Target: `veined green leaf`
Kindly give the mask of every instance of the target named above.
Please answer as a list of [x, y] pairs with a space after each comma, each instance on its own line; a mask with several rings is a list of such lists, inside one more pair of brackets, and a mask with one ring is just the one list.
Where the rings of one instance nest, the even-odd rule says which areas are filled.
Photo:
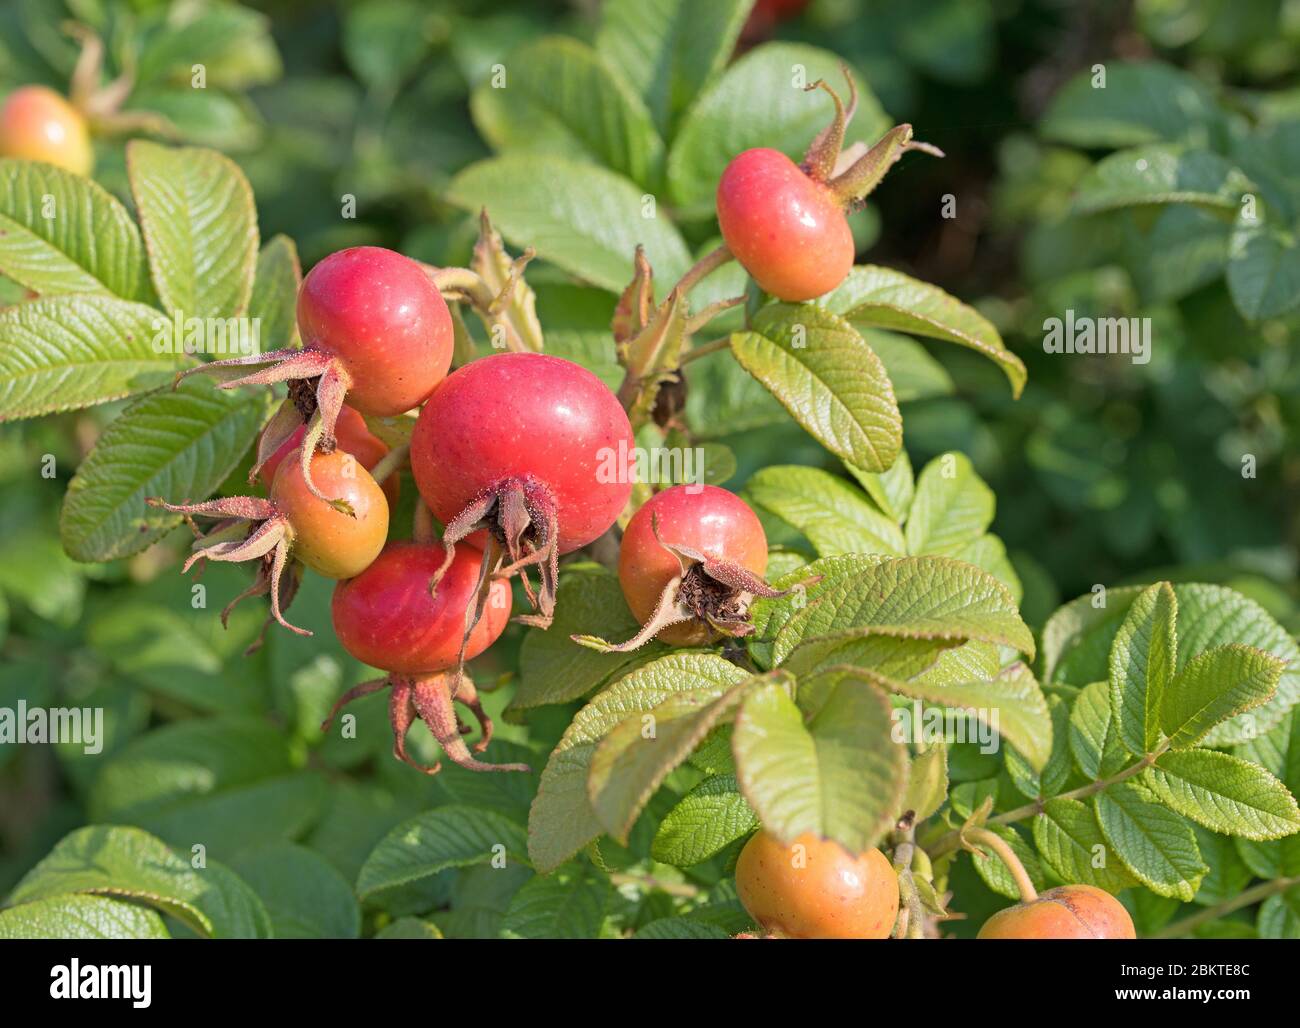
[[258, 239], [256, 212], [250, 186], [239, 167], [219, 152], [201, 148], [172, 148], [137, 139], [127, 146], [128, 172], [149, 255], [150, 275], [165, 311], [188, 318], [226, 318], [246, 315], [257, 263]]
[[730, 347], [737, 360], [776, 397], [796, 421], [834, 454], [865, 471], [880, 472], [892, 466], [902, 447], [901, 416], [884, 366], [858, 331], [839, 316], [812, 305], [773, 304], [760, 310], [749, 331], [732, 334]]
[[1162, 582], [1148, 588], [1134, 601], [1117, 634], [1110, 655], [1110, 683], [1112, 707], [1120, 739], [1132, 754], [1141, 755], [1154, 752], [1161, 739], [1161, 710], [1177, 663], [1177, 638], [1176, 634], [1177, 600], [1170, 583]]
[[781, 682], [769, 682], [748, 692], [736, 716], [733, 743], [739, 786], [762, 821], [765, 830], [787, 843], [808, 832], [834, 840], [855, 854], [875, 844], [892, 825], [907, 784], [907, 748], [892, 740], [890, 708], [886, 695], [871, 682], [844, 675], [808, 724]]
[[1189, 901], [1194, 897], [1201, 879], [1208, 870], [1201, 858], [1191, 826], [1178, 814], [1156, 801], [1151, 793], [1128, 780], [1109, 786], [1095, 797], [1097, 819], [1103, 834], [1116, 855], [1136, 878], [1157, 894]]
[[1175, 811], [1215, 832], [1255, 840], [1276, 839], [1300, 831], [1300, 809], [1285, 785], [1262, 767], [1232, 755], [1210, 750], [1195, 749], [1165, 753], [1143, 775], [1143, 783], [1164, 803]]
[[0, 272], [39, 295], [84, 293], [108, 295], [148, 303], [152, 297], [144, 246], [137, 226], [123, 204], [92, 180], [40, 162], [0, 159]]

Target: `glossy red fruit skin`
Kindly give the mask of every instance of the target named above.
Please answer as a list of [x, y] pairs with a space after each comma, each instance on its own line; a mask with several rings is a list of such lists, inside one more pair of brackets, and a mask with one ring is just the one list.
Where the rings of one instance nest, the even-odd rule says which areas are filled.
[[1083, 883], [1045, 890], [1034, 902], [1018, 904], [995, 913], [984, 923], [977, 936], [981, 939], [1135, 939], [1136, 933], [1131, 917], [1120, 901], [1103, 890]]
[[94, 156], [86, 120], [63, 96], [44, 86], [28, 85], [11, 92], [0, 109], [0, 156], [47, 162], [80, 175], [90, 175]]
[[292, 527], [292, 554], [309, 567], [328, 578], [341, 579], [359, 574], [380, 554], [387, 536], [389, 513], [387, 501], [379, 486], [356, 459], [341, 449], [335, 449], [331, 454], [315, 454], [312, 467], [313, 481], [326, 496], [346, 501], [352, 508], [353, 516], [337, 510], [310, 492], [303, 478], [296, 451], [284, 459], [273, 481], [269, 499]]
[[776, 150], [759, 148], [745, 151], [731, 161], [722, 174], [717, 191], [717, 214], [723, 237], [734, 256], [765, 291], [782, 300], [794, 302], [816, 298], [836, 288], [851, 270], [856, 250], [845, 212], [826, 186], [809, 178], [790, 158]]
[[[651, 524], [658, 523], [659, 538], [667, 543], [686, 546], [710, 556], [734, 561], [761, 577], [766, 569], [768, 554], [766, 536], [758, 517], [741, 498], [717, 486], [676, 485], [653, 495], [630, 520], [622, 538], [619, 560], [619, 579], [630, 609], [640, 623], [647, 622], [667, 584], [681, 572], [677, 560], [656, 538]], [[671, 645], [700, 645], [714, 637], [709, 626], [699, 623], [685, 623], [666, 627], [656, 638]]]
[[413, 260], [385, 248], [362, 246], [335, 252], [315, 265], [305, 279], [298, 295], [297, 320], [304, 347], [335, 356], [350, 380], [347, 402], [362, 414], [391, 417], [417, 407], [447, 374], [453, 350], [453, 328], [448, 307], [426, 272]]
[[628, 417], [612, 392], [591, 372], [563, 358], [533, 353], [501, 353], [478, 359], [456, 370], [437, 387], [421, 411], [411, 441], [411, 467], [422, 498], [444, 524], [482, 494], [510, 477], [530, 478], [549, 489], [559, 510], [559, 553], [570, 552], [592, 542], [612, 525], [626, 504], [633, 486], [629, 475], [608, 475], [615, 456], [632, 452], [634, 441]]
[[[444, 551], [441, 546], [394, 541], [362, 574], [338, 584], [333, 594], [332, 614], [335, 631], [345, 650], [363, 663], [400, 675], [421, 675], [455, 667], [465, 627], [465, 611], [474, 601], [482, 554], [467, 546], [458, 547], [452, 564], [431, 596], [429, 582], [443, 563]], [[471, 634], [464, 657], [468, 660], [484, 652], [502, 633], [510, 617], [511, 591], [507, 581], [494, 581], [484, 613]]]
[[[338, 447], [353, 455], [366, 470], [371, 470], [389, 451], [389, 447], [370, 431], [363, 417], [351, 407], [345, 405], [341, 408], [335, 428], [335, 434]], [[307, 426], [303, 425], [273, 453], [258, 471], [258, 478], [268, 491], [282, 460], [290, 453], [298, 449], [307, 431]], [[391, 510], [395, 507], [400, 494], [400, 477], [395, 471], [381, 485]]]

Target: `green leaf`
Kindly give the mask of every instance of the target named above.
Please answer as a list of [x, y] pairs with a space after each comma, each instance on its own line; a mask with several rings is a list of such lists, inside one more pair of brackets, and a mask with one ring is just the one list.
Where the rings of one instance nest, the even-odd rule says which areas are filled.
[[[1230, 745], [1256, 738], [1277, 725], [1300, 699], [1300, 646], [1258, 603], [1226, 587], [1199, 583], [1178, 583], [1173, 586], [1178, 603], [1177, 635], [1180, 670], [1197, 656], [1210, 648], [1228, 643], [1242, 643], [1268, 652], [1286, 664], [1273, 699], [1212, 729], [1202, 742], [1208, 746]], [[1095, 599], [1104, 601], [1104, 607], [1096, 608], [1091, 594], [1069, 602], [1052, 616], [1043, 630], [1044, 681], [1082, 685], [1108, 677], [1109, 654], [1118, 629], [1142, 587], [1130, 586], [1107, 590]]]
[[1242, 862], [1230, 837], [1207, 830], [1196, 824], [1193, 829], [1199, 851], [1209, 871], [1200, 881], [1194, 901], [1205, 906], [1211, 906], [1235, 899], [1245, 890], [1252, 877], [1250, 869]]
[[1047, 801], [1041, 814], [1034, 817], [1032, 829], [1035, 845], [1043, 864], [1062, 882], [1090, 884], [1113, 893], [1136, 884], [1136, 880], [1115, 856], [1103, 835], [1091, 805], [1072, 799], [1055, 798]]
[[978, 312], [936, 287], [888, 268], [867, 265], [855, 267], [838, 288], [815, 302], [856, 325], [887, 329], [943, 340], [975, 350], [999, 365], [1012, 383], [1013, 395], [1018, 397], [1025, 384], [1027, 373], [1021, 360], [1005, 346], [996, 328]]
[[1194, 897], [1201, 879], [1208, 871], [1200, 856], [1193, 831], [1184, 819], [1155, 800], [1148, 791], [1126, 781], [1109, 786], [1095, 798], [1097, 820], [1103, 834], [1115, 854], [1136, 878], [1157, 894], [1189, 901]]
[[137, 139], [127, 145], [128, 171], [149, 254], [152, 282], [166, 312], [186, 318], [227, 318], [246, 315], [257, 263], [258, 243], [257, 221], [252, 192], [241, 170], [224, 155], [202, 148], [171, 148]]
[[1037, 799], [1057, 795], [1063, 790], [1070, 776], [1072, 768], [1069, 740], [1069, 721], [1070, 711], [1067, 702], [1058, 695], [1048, 695], [1046, 699], [1052, 724], [1051, 749], [1048, 759], [1040, 770], [1035, 769], [1014, 748], [1004, 756], [1006, 769], [1017, 789], [1030, 798]]
[[1274, 694], [1284, 664], [1272, 655], [1249, 646], [1231, 644], [1205, 651], [1185, 665], [1175, 678], [1165, 695], [1161, 711], [1161, 727], [1168, 736], [1171, 749], [1185, 749], [1199, 744], [1213, 727], [1233, 716], [1262, 704]]
[[652, 844], [651, 855], [656, 860], [679, 867], [686, 867], [704, 862], [758, 827], [758, 818], [740, 792], [735, 775], [725, 774], [708, 778], [698, 784], [664, 817], [657, 830]]
[[[972, 854], [972, 865], [988, 887], [998, 894], [1017, 901], [1021, 899], [1020, 891], [1007, 866], [985, 843], [975, 843], [981, 855]], [[1025, 869], [1036, 889], [1044, 889], [1045, 881], [1037, 853], [1027, 840], [1011, 827], [1002, 825], [987, 825], [988, 829], [1007, 842]]]
[[158, 309], [108, 296], [77, 295], [39, 299], [0, 309], [0, 336], [6, 343], [0, 350], [0, 421], [77, 409], [148, 391], [168, 382], [186, 362], [183, 356], [156, 352], [152, 341], [163, 318]]
[[296, 246], [289, 237], [281, 234], [275, 236], [263, 246], [258, 258], [252, 291], [249, 303], [249, 316], [259, 327], [259, 347], [262, 352], [286, 348], [298, 342], [296, 314], [297, 297], [302, 278], [300, 263]]
[[842, 676], [819, 711], [805, 724], [803, 715], [780, 682], [769, 682], [749, 691], [736, 715], [733, 742], [738, 784], [768, 832], [787, 843], [808, 832], [834, 840], [855, 854], [875, 845], [892, 826], [907, 785], [907, 751], [891, 737], [892, 723], [888, 698], [872, 683]]
[[795, 612], [780, 629], [772, 654], [779, 663], [803, 640], [834, 635], [858, 634], [868, 628], [871, 633], [917, 639], [979, 640], [1007, 645], [1032, 655], [1034, 647], [1033, 637], [1004, 586], [984, 572], [968, 564], [942, 557], [912, 557], [882, 560], [864, 570], [860, 576], [840, 582], [817, 594], [817, 599]]
[[883, 688], [954, 711], [965, 711], [998, 732], [1002, 738], [1013, 745], [1035, 770], [1042, 771], [1051, 754], [1053, 729], [1049, 708], [1033, 675], [1023, 663], [1016, 662], [991, 680], [942, 685], [926, 679], [899, 680], [881, 680]]
[[919, 476], [906, 527], [907, 552], [914, 555], [937, 553], [950, 554], [980, 537], [991, 523], [994, 515], [995, 499], [992, 492], [978, 475], [964, 454], [955, 451], [936, 457], [926, 465]]
[[398, 825], [376, 845], [358, 874], [357, 893], [363, 901], [381, 891], [421, 880], [446, 869], [504, 860], [524, 861], [527, 845], [523, 828], [510, 819], [494, 811], [450, 805], [428, 811]]
[[910, 764], [908, 782], [900, 808], [901, 812], [912, 810], [918, 823], [935, 813], [947, 798], [949, 787], [946, 746], [939, 741], [913, 757]]
[[[829, 123], [834, 110], [824, 93], [805, 91], [805, 87], [822, 78], [843, 96], [845, 90], [841, 59], [831, 52], [802, 44], [771, 43], [758, 46], [731, 65], [711, 86], [707, 86], [683, 118], [668, 159], [668, 181], [673, 202], [695, 213], [711, 208], [719, 177], [734, 155], [753, 147], [771, 147], [798, 159], [816, 135]], [[859, 110], [846, 135], [846, 146], [857, 141], [875, 143], [891, 124], [860, 76], [854, 75], [859, 97]]]
[[414, 917], [403, 917], [394, 921], [375, 934], [374, 939], [396, 939], [435, 940], [444, 938], [442, 933], [434, 923]]
[[1081, 771], [1089, 778], [1095, 780], [1111, 776], [1124, 768], [1131, 761], [1119, 737], [1118, 727], [1112, 715], [1109, 682], [1094, 682], [1082, 689], [1075, 701], [1070, 717], [1069, 736], [1070, 747]]
[[192, 377], [177, 390], [156, 392], [136, 402], [111, 423], [69, 484], [60, 519], [60, 533], [68, 554], [81, 561], [112, 560], [141, 551], [169, 533], [181, 520], [180, 516], [145, 505], [149, 495], [196, 502], [208, 498], [235, 468], [255, 440], [269, 411], [267, 393], [224, 391]]
[[1170, 583], [1162, 582], [1148, 588], [1133, 602], [1115, 638], [1110, 657], [1110, 683], [1112, 707], [1119, 737], [1130, 753], [1140, 756], [1155, 751], [1161, 740], [1161, 713], [1166, 693], [1172, 680], [1177, 659], [1177, 639], [1176, 634], [1177, 600]]
[[165, 118], [175, 132], [177, 140], [225, 151], [239, 152], [254, 149], [263, 139], [262, 125], [256, 109], [246, 97], [229, 95], [215, 88], [195, 89], [187, 83], [177, 87], [153, 86], [133, 91], [122, 113], [151, 112]]
[[577, 713], [550, 756], [530, 811], [528, 845], [530, 858], [541, 874], [550, 872], [604, 832], [586, 792], [588, 774], [598, 742], [625, 719], [649, 712], [673, 695], [688, 694], [706, 701], [717, 697], [748, 676], [746, 672], [717, 655], [678, 651], [653, 661], [614, 682]]
[[1105, 66], [1105, 86], [1094, 86], [1093, 71], [1082, 71], [1056, 95], [1043, 118], [1039, 129], [1046, 138], [1089, 149], [1116, 148], [1162, 141], [1207, 144], [1213, 140], [1222, 117], [1212, 93], [1193, 75], [1164, 63], [1150, 62], [1108, 62]]
[[486, 206], [496, 227], [513, 245], [535, 247], [540, 256], [588, 282], [613, 293], [620, 293], [630, 278], [635, 247], [642, 243], [659, 282], [675, 282], [692, 263], [686, 245], [669, 218], [655, 215], [642, 190], [621, 175], [587, 163], [539, 154], [512, 154], [476, 163], [460, 172], [447, 188], [446, 200], [474, 213]]
[[138, 738], [113, 756], [100, 771], [91, 790], [88, 806], [95, 821], [136, 824], [178, 847], [202, 843], [210, 854], [233, 855], [243, 848], [294, 838], [315, 820], [326, 798], [326, 783], [314, 772], [294, 770], [287, 738], [260, 717], [217, 717], [180, 721]]
[[529, 880], [514, 896], [501, 924], [501, 934], [508, 938], [543, 939], [572, 939], [597, 938], [611, 898], [611, 890], [607, 880], [600, 878], [585, 868], [562, 869], [552, 876], [537, 876]]
[[611, 0], [603, 6], [601, 25], [596, 37], [596, 49], [607, 58], [611, 67], [638, 92], [651, 112], [656, 126], [667, 136], [676, 116], [726, 64], [754, 0], [720, 0], [704, 4], [689, 0]]
[[105, 896], [73, 894], [53, 897], [0, 910], [0, 939], [50, 939], [73, 940], [100, 939], [170, 939], [162, 919], [155, 910]]
[[907, 452], [903, 449], [894, 463], [887, 471], [881, 473], [865, 472], [845, 462], [845, 466], [886, 516], [901, 525], [908, 517], [915, 490], [915, 481], [912, 467]]
[[886, 516], [845, 480], [822, 470], [803, 466], [785, 465], [763, 468], [747, 481], [745, 491], [750, 500], [781, 518], [806, 536], [821, 557], [842, 554], [883, 554], [902, 557], [906, 552], [903, 535], [896, 522]]
[[1258, 932], [1261, 938], [1276, 939], [1300, 939], [1300, 886], [1289, 888], [1282, 894], [1268, 897], [1261, 906], [1257, 919]]
[[927, 351], [924, 345], [910, 337], [871, 327], [870, 316], [862, 322], [850, 321], [860, 332], [885, 366], [899, 404], [934, 397], [952, 395], [957, 389], [947, 369]]
[[279, 58], [271, 39], [267, 16], [236, 4], [204, 4], [169, 11], [166, 18], [155, 20], [144, 39], [136, 72], [137, 79], [141, 84], [160, 80], [190, 83], [195, 63], [206, 66], [208, 86], [239, 88], [274, 81], [280, 74]]
[[105, 894], [137, 900], [183, 921], [199, 933], [214, 938], [270, 938], [272, 921], [255, 893], [238, 877], [222, 865], [209, 861], [205, 867], [193, 867], [188, 854], [183, 856], [143, 830], [127, 827], [87, 826], [64, 837], [45, 858], [27, 873], [14, 889], [8, 902], [20, 904], [72, 894]]
[[1300, 808], [1284, 784], [1259, 765], [1225, 753], [1199, 749], [1163, 754], [1143, 776], [1143, 782], [1161, 801], [1175, 811], [1215, 832], [1256, 840], [1276, 839], [1300, 831]]
[[757, 598], [750, 610], [750, 617], [755, 629], [751, 638], [770, 642], [784, 625], [801, 610], [834, 587], [859, 575], [884, 560], [884, 556], [845, 554], [818, 559], [807, 565], [795, 568], [772, 580], [770, 584], [778, 591], [788, 591], [785, 596], [774, 598]]
[[646, 713], [626, 718], [608, 732], [597, 745], [591, 757], [586, 790], [597, 821], [614, 838], [624, 845], [637, 817], [669, 773], [682, 763], [713, 727], [733, 711], [747, 689], [754, 687], [754, 680], [746, 676], [718, 696], [685, 691], [668, 697]]
[[730, 939], [730, 935], [726, 930], [709, 923], [682, 917], [669, 917], [656, 920], [644, 925], [635, 932], [633, 937], [639, 939], [688, 940], [699, 939]]
[[497, 151], [541, 153], [589, 160], [623, 175], [641, 185], [651, 189], [660, 178], [665, 146], [643, 101], [591, 46], [572, 37], [554, 36], [533, 40], [513, 51], [504, 63], [506, 82], [500, 89], [492, 78], [481, 83], [470, 100], [475, 126]]
[[416, 70], [429, 53], [434, 39], [448, 28], [440, 20], [440, 13], [416, 0], [372, 0], [367, 3], [349, 7], [343, 22], [342, 47], [349, 66], [360, 80], [370, 88], [380, 92], [396, 93], [403, 81]]
[[1300, 302], [1300, 250], [1293, 232], [1283, 233], [1259, 220], [1249, 222], [1238, 218], [1230, 241], [1227, 282], [1234, 305], [1246, 320], [1255, 321], [1276, 317], [1294, 309]]
[[1111, 154], [1094, 165], [1077, 184], [1073, 205], [1074, 213], [1092, 214], [1124, 207], [1158, 204], [1187, 204], [1231, 210], [1237, 209], [1244, 193], [1252, 187], [1245, 175], [1227, 160], [1212, 152], [1168, 145], [1148, 145]]
[[882, 472], [893, 464], [902, 446], [901, 417], [885, 368], [858, 331], [840, 317], [811, 305], [774, 304], [763, 308], [754, 319], [750, 331], [732, 334], [730, 347], [737, 360], [779, 400], [791, 416], [831, 452], [864, 471]]
[[261, 898], [270, 916], [276, 938], [311, 938], [354, 939], [360, 937], [361, 915], [350, 885], [330, 863], [313, 851], [297, 845], [275, 844], [239, 854], [232, 862], [232, 868]]
[[557, 599], [555, 621], [548, 630], [531, 630], [524, 638], [520, 661], [520, 681], [510, 705], [514, 710], [570, 701], [593, 691], [607, 680], [667, 651], [667, 647], [653, 641], [635, 654], [598, 652], [574, 643], [570, 636], [576, 633], [594, 635], [617, 642], [634, 636], [641, 627], [627, 608], [617, 576], [599, 565], [583, 565], [564, 568]]
[[122, 299], [149, 302], [151, 295], [145, 250], [137, 226], [123, 205], [95, 182], [45, 163], [0, 159], [0, 272], [37, 294], [83, 293], [112, 295]]

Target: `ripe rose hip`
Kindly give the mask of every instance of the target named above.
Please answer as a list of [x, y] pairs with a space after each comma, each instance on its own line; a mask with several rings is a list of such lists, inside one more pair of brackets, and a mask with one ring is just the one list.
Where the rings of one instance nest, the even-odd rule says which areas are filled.
[[484, 614], [467, 640], [464, 636], [465, 611], [473, 603], [478, 586], [479, 556], [471, 547], [461, 547], [435, 590], [430, 591], [428, 583], [444, 562], [445, 552], [442, 545], [392, 541], [363, 572], [336, 585], [332, 605], [334, 630], [346, 650], [364, 664], [411, 676], [454, 668], [460, 659], [470, 660], [485, 651], [502, 633], [510, 617], [511, 589], [505, 580], [492, 580]]
[[44, 86], [31, 85], [19, 88], [10, 93], [0, 111], [0, 156], [46, 162], [83, 176], [89, 175], [93, 166], [93, 151], [85, 118], [58, 93]]
[[982, 939], [1107, 939], [1133, 939], [1137, 937], [1131, 917], [1120, 902], [1104, 890], [1083, 883], [1050, 889], [1037, 895], [1036, 899], [1018, 904], [995, 913], [984, 923], [977, 936]]
[[[280, 464], [267, 499], [241, 496], [226, 497], [195, 504], [169, 504], [158, 498], [149, 498], [149, 504], [186, 515], [222, 519], [222, 523], [198, 540], [182, 571], [187, 571], [199, 560], [234, 562], [257, 559], [261, 562], [256, 582], [223, 611], [223, 623], [236, 602], [248, 596], [270, 594], [273, 620], [301, 635], [312, 634], [283, 620], [280, 581], [291, 558], [330, 579], [344, 579], [358, 574], [371, 564], [382, 549], [387, 535], [389, 512], [386, 498], [367, 470], [351, 455], [338, 448], [329, 454], [318, 454], [313, 468], [321, 486], [332, 491], [350, 510], [348, 514], [314, 495], [302, 475], [302, 464], [295, 452]], [[291, 590], [297, 583], [291, 574]]]
[[496, 573], [505, 575], [536, 565], [542, 584], [534, 598], [540, 616], [530, 623], [548, 624], [553, 612], [558, 556], [591, 543], [614, 523], [629, 498], [632, 483], [624, 476], [608, 474], [611, 454], [628, 453], [634, 445], [630, 422], [615, 396], [594, 374], [568, 360], [537, 353], [504, 353], [481, 358], [459, 368], [436, 388], [421, 411], [411, 440], [411, 468], [424, 501], [447, 528], [442, 539], [452, 547], [475, 532], [487, 528], [485, 557]]
[[[259, 369], [220, 384], [222, 388], [290, 381], [290, 397], [267, 429], [266, 448], [273, 451], [307, 418], [311, 418], [306, 438], [313, 444], [318, 437], [332, 444], [344, 396], [359, 414], [391, 417], [417, 407], [446, 375], [453, 349], [453, 328], [447, 304], [421, 265], [391, 250], [366, 245], [339, 251], [321, 260], [305, 278], [298, 295], [297, 315], [303, 346], [199, 365], [183, 374], [249, 366]], [[314, 475], [306, 468], [308, 484], [319, 497], [330, 498], [314, 484]], [[311, 461], [314, 445], [304, 451]], [[313, 390], [309, 381], [319, 379]]]
[[814, 181], [784, 154], [772, 149], [761, 148], [745, 151], [731, 161], [723, 173], [717, 191], [717, 213], [722, 235], [728, 247], [763, 290], [785, 301], [800, 301], [815, 298], [837, 287], [853, 267], [855, 246], [844, 208], [825, 183]]
[[747, 610], [755, 596], [779, 596], [761, 579], [767, 563], [767, 541], [761, 524], [749, 505], [733, 494], [716, 486], [678, 485], [654, 494], [629, 521], [620, 547], [619, 578], [628, 606], [643, 628], [634, 638], [616, 647], [589, 636], [574, 636], [574, 640], [593, 649], [619, 651], [633, 650], [653, 638], [674, 645], [703, 645], [723, 635], [738, 636], [752, 632]]
[[[344, 405], [340, 410], [335, 432], [338, 447], [354, 456], [367, 471], [371, 471], [389, 451], [389, 447], [369, 430], [363, 417], [351, 407]], [[307, 425], [299, 425], [293, 434], [287, 439], [255, 470], [257, 478], [268, 491], [283, 460], [300, 447], [307, 431]], [[394, 509], [400, 494], [400, 475], [395, 471], [381, 483], [390, 511]]]
[[851, 96], [847, 112], [838, 95], [820, 79], [807, 88], [824, 88], [835, 104], [834, 121], [815, 138], [798, 166], [780, 151], [761, 147], [742, 152], [729, 163], [719, 181], [715, 203], [720, 227], [726, 246], [765, 291], [787, 302], [807, 301], [835, 289], [852, 269], [855, 247], [846, 214], [861, 206], [892, 164], [907, 150], [919, 149], [941, 157], [938, 149], [913, 140], [911, 125], [899, 125], [887, 132], [878, 143], [839, 171], [845, 131], [856, 109], [857, 95], [851, 75], [844, 69]]
[[[486, 590], [480, 590], [481, 553], [462, 545], [432, 592], [429, 583], [444, 563], [446, 553], [442, 545], [407, 542], [390, 543], [366, 570], [336, 586], [331, 607], [335, 632], [345, 649], [360, 661], [390, 672], [384, 677], [352, 688], [337, 702], [321, 729], [327, 730], [340, 709], [352, 700], [391, 685], [390, 718], [394, 733], [394, 756], [427, 773], [437, 773], [439, 766], [425, 767], [412, 760], [405, 750], [405, 733], [417, 716], [423, 720], [451, 760], [473, 771], [529, 770], [525, 764], [491, 765], [471, 757], [452, 701], [464, 703], [478, 719], [482, 737], [473, 749], [482, 753], [492, 737], [492, 723], [483, 710], [472, 682], [460, 669], [463, 662], [484, 652], [501, 634], [509, 619], [511, 600], [510, 584], [503, 580], [488, 580]], [[479, 596], [482, 614], [466, 636], [466, 611], [474, 607]]]
[[807, 939], [886, 939], [893, 929], [899, 910], [898, 877], [892, 865], [880, 850], [871, 848], [856, 856], [829, 840], [824, 840], [811, 833], [799, 837], [790, 847], [762, 830], [744, 846], [736, 866], [736, 889], [743, 906], [766, 932], [779, 937]]

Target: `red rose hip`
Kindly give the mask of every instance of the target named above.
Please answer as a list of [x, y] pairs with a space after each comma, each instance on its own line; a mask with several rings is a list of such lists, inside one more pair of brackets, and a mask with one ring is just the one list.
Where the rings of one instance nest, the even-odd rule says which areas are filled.
[[717, 214], [723, 238], [734, 255], [763, 290], [785, 301], [800, 301], [815, 298], [837, 287], [853, 267], [855, 246], [844, 208], [827, 186], [812, 179], [784, 154], [770, 148], [751, 149], [735, 157], [723, 172], [717, 191]]

